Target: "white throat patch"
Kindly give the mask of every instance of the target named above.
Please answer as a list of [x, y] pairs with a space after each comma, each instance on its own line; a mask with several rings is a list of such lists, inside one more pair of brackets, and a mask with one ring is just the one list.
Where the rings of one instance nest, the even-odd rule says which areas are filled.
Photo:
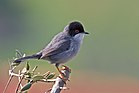
[[85, 34], [84, 33], [80, 33], [78, 34], [73, 37], [75, 41], [80, 42], [78, 43], [82, 43], [83, 39]]

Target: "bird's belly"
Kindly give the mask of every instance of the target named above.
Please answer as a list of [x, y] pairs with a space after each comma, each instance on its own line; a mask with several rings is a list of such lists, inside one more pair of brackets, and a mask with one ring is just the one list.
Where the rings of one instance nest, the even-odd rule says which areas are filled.
[[[76, 56], [77, 52], [78, 52], [79, 48], [80, 45], [76, 44], [72, 44], [69, 50], [61, 53], [59, 54], [53, 55], [48, 57], [50, 58], [47, 58], [48, 62], [49, 60], [51, 64], [59, 63], [60, 64], [65, 63], [71, 59], [75, 56]], [[75, 48], [75, 46], [76, 46], [76, 47]]]

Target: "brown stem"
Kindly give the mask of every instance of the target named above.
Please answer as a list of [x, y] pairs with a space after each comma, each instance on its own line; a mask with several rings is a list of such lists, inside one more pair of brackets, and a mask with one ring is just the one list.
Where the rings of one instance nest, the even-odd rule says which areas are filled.
[[3, 93], [5, 93], [13, 77], [13, 75], [11, 75], [3, 91]]
[[21, 79], [18, 84], [16, 89], [15, 93], [18, 93], [18, 90], [22, 81], [24, 77], [24, 74], [21, 78]]

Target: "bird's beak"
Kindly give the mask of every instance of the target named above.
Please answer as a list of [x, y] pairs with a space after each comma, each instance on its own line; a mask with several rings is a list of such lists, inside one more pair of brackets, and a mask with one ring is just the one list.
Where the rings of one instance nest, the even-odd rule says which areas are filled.
[[88, 32], [84, 32], [84, 34], [90, 34]]

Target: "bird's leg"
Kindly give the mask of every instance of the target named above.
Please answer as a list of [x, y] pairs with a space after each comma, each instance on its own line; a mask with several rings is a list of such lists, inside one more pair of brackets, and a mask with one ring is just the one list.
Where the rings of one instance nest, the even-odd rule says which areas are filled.
[[63, 79], [64, 82], [66, 78], [65, 79], [64, 72], [63, 74], [59, 68], [58, 69], [59, 64], [57, 64], [55, 65], [57, 69], [60, 74], [59, 77]]

